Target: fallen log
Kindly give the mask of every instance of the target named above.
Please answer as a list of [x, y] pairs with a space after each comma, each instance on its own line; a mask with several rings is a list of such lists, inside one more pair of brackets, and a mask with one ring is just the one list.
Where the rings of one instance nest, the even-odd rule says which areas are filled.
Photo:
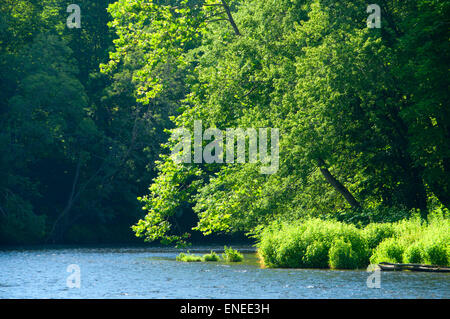
[[379, 268], [384, 271], [400, 271], [407, 270], [411, 271], [432, 272], [450, 272], [450, 268], [448, 267], [444, 267], [435, 265], [417, 264], [412, 264], [392, 263], [382, 262], [378, 264]]

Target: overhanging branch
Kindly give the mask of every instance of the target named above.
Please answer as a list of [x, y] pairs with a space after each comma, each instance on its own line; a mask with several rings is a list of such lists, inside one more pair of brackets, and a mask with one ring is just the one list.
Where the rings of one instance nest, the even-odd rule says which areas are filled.
[[236, 35], [240, 36], [241, 34], [233, 18], [229, 7], [226, 1], [225, 0], [221, 0], [223, 6], [228, 17], [228, 19], [233, 28]]

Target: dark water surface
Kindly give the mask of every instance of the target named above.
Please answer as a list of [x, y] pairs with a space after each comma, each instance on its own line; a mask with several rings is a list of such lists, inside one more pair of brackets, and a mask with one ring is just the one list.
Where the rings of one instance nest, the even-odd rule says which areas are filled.
[[[450, 274], [440, 273], [381, 272], [380, 288], [368, 288], [366, 282], [370, 273], [363, 271], [349, 271], [302, 269], [260, 269], [255, 254], [251, 248], [234, 246], [245, 253], [245, 261], [241, 263], [212, 262], [208, 263], [184, 263], [175, 261], [175, 257], [181, 250], [166, 248], [143, 247], [99, 248], [68, 248], [0, 249], [0, 298], [242, 298], [450, 298]], [[70, 274], [66, 268], [72, 264], [78, 265], [80, 270], [80, 288], [68, 288], [67, 279]], [[192, 253], [205, 253], [212, 249], [219, 249], [223, 247], [198, 247], [189, 248]]]

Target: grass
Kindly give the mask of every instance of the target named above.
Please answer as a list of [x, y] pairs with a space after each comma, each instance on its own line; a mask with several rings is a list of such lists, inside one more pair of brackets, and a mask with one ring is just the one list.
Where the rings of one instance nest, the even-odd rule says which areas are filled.
[[240, 262], [242, 261], [244, 257], [243, 256], [239, 251], [235, 250], [230, 247], [225, 246], [224, 248], [224, 252], [222, 255], [223, 259], [228, 262]]
[[385, 238], [377, 246], [373, 248], [370, 262], [375, 263], [383, 262], [416, 263], [446, 266], [450, 266], [450, 219], [443, 216], [433, 215], [426, 222], [418, 219], [405, 220], [392, 225], [394, 231], [393, 235]]
[[220, 261], [220, 257], [213, 251], [212, 251], [208, 254], [203, 255], [203, 261], [208, 262], [213, 262]]
[[177, 261], [188, 262], [202, 262], [203, 260], [204, 259], [200, 256], [192, 254], [189, 254], [189, 252], [187, 253], [180, 253], [176, 258]]
[[300, 222], [289, 223], [287, 222], [274, 224], [265, 229], [259, 234], [258, 251], [264, 265], [271, 268], [360, 268], [365, 266], [368, 262], [368, 249], [367, 244], [360, 232], [355, 226], [345, 224], [341, 222], [320, 220], [321, 219], [311, 219]]
[[[221, 260], [220, 256], [216, 252], [212, 251], [208, 254], [204, 254], [203, 256], [192, 254], [190, 254], [189, 251], [186, 253], [180, 253], [176, 258], [177, 261], [186, 262], [216, 262]], [[223, 259], [228, 262], [239, 262], [243, 260], [243, 256], [239, 251], [235, 250], [230, 247], [225, 246], [224, 249]]]
[[426, 222], [417, 217], [391, 223], [372, 223], [363, 228], [358, 228], [353, 225], [331, 220], [311, 219], [293, 222], [282, 222], [274, 223], [262, 230], [257, 237], [258, 255], [264, 267], [275, 268], [319, 268], [350, 269], [365, 268], [371, 263], [389, 262], [398, 263], [419, 263], [446, 266], [450, 265], [450, 219], [443, 214], [431, 214]]

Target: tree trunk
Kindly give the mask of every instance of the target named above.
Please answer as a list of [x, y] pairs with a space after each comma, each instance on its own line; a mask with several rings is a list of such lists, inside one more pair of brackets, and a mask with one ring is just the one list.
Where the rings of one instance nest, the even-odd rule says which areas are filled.
[[241, 35], [237, 26], [233, 18], [229, 7], [226, 1], [225, 0], [221, 0], [223, 6], [228, 17], [228, 20], [232, 26], [236, 35], [240, 36]]
[[75, 201], [75, 197], [76, 197], [75, 193], [80, 173], [81, 163], [81, 158], [80, 156], [76, 169], [73, 181], [71, 190], [65, 207], [58, 217], [56, 219], [51, 230], [48, 235], [47, 240], [55, 243], [61, 240], [64, 233], [65, 228], [67, 227], [68, 214], [72, 208]]
[[326, 166], [326, 165], [323, 159], [318, 159], [318, 165], [321, 172], [324, 177], [329, 184], [344, 197], [346, 201], [350, 204], [352, 208], [360, 208], [361, 206], [359, 203], [343, 184], [336, 179], [330, 172]]

